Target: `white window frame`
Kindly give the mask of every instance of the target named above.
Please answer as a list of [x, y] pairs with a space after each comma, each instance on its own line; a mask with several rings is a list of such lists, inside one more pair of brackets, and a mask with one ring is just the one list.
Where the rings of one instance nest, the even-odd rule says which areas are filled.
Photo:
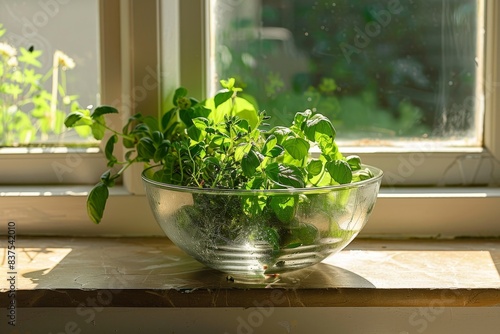
[[[500, 2], [487, 0], [486, 18], [485, 69], [484, 85], [486, 92], [485, 109], [484, 147], [464, 150], [426, 151], [419, 152], [404, 150], [392, 151], [375, 148], [346, 148], [344, 154], [359, 153], [364, 162], [382, 168], [387, 175], [392, 175], [397, 182], [386, 182], [386, 187], [382, 188], [376, 207], [362, 235], [367, 236], [419, 236], [423, 237], [484, 236], [500, 235], [500, 225], [496, 222], [500, 214], [500, 190], [498, 186], [444, 187], [439, 184], [441, 175], [454, 164], [459, 164], [461, 174], [451, 175], [447, 182], [468, 183], [467, 175], [472, 175], [477, 166], [468, 163], [490, 158], [500, 162], [500, 117], [498, 113], [500, 106], [500, 68], [498, 61], [500, 54], [500, 23]], [[209, 56], [206, 45], [210, 31], [204, 28], [208, 12], [206, 0], [101, 0], [102, 13], [111, 13], [120, 3], [119, 22], [101, 14], [101, 22], [103, 30], [102, 52], [103, 104], [118, 99], [122, 101], [122, 117], [116, 120], [117, 127], [126, 115], [138, 112], [157, 114], [164, 95], [180, 84], [188, 88], [191, 94], [202, 97], [209, 86], [207, 75], [207, 60]], [[10, 220], [18, 222], [20, 234], [103, 235], [164, 235], [153, 218], [142, 190], [139, 166], [125, 175], [123, 185], [113, 189], [103, 221], [98, 227], [91, 224], [85, 213], [85, 195], [91, 186], [41, 186], [12, 184], [0, 186], [0, 215], [6, 222]], [[496, 180], [500, 179], [499, 166], [493, 171]], [[151, 88], [144, 97], [140, 94], [146, 85]], [[163, 84], [153, 89], [154, 79]], [[161, 49], [156, 48], [161, 35]], [[422, 185], [416, 188], [407, 185]]]

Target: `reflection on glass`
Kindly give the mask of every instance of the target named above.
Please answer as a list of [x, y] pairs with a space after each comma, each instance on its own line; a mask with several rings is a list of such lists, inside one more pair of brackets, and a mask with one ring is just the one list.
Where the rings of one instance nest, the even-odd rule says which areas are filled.
[[213, 0], [211, 10], [215, 82], [222, 78], [235, 77], [248, 93], [256, 97], [260, 108], [272, 115], [272, 124], [289, 123], [297, 110], [316, 109], [334, 119], [340, 139], [363, 145], [395, 145], [399, 142], [416, 139], [449, 145], [480, 145], [483, 97], [478, 81], [481, 74], [482, 44], [482, 2], [473, 0], [446, 0], [420, 1], [400, 0], [374, 2], [370, 0], [354, 1], [266, 0], [258, 1]]
[[90, 142], [90, 132], [68, 131], [63, 123], [65, 117], [70, 111], [98, 104], [98, 63], [99, 59], [98, 46], [98, 1], [32, 1], [0, 0], [0, 146], [55, 145]]

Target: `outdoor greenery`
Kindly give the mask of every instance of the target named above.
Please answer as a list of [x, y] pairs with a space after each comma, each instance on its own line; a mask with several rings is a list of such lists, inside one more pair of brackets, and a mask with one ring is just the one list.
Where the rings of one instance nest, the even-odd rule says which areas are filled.
[[[71, 112], [82, 109], [78, 103], [78, 96], [68, 94], [66, 86], [66, 71], [75, 67], [74, 61], [61, 51], [55, 51], [53, 58], [53, 65], [48, 73], [43, 74], [38, 71], [43, 66], [39, 60], [43, 50], [36, 50], [31, 47], [27, 48], [23, 47], [16, 48], [5, 42], [0, 42], [0, 146], [20, 146], [33, 144], [34, 142], [57, 143], [65, 136], [69, 134], [63, 123], [66, 116]], [[87, 128], [75, 129], [80, 137], [88, 137], [90, 133]], [[0, 23], [0, 38], [7, 32]], [[47, 85], [51, 85], [51, 89], [46, 89]]]
[[221, 1], [220, 10], [224, 15], [218, 26], [216, 40], [217, 72], [220, 77], [234, 76], [247, 93], [259, 97], [259, 107], [272, 115], [274, 124], [286, 124], [291, 121], [296, 111], [306, 109], [317, 110], [334, 121], [343, 139], [356, 138], [378, 139], [459, 137], [467, 134], [474, 124], [474, 104], [469, 101], [476, 99], [475, 87], [477, 2], [470, 0], [430, 1], [355, 1], [263, 0], [260, 6], [253, 11], [247, 7], [243, 11], [239, 6], [249, 6], [246, 2]]

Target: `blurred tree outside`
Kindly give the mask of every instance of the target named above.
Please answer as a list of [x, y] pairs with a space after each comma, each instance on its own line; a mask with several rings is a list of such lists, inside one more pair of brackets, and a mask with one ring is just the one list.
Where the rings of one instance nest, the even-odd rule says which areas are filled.
[[364, 139], [384, 141], [399, 139], [415, 139], [450, 140], [475, 137], [475, 114], [483, 110], [475, 110], [477, 54], [483, 50], [476, 50], [478, 13], [477, 2], [473, 0], [438, 0], [424, 1], [396, 0], [375, 2], [368, 0], [353, 1], [341, 0], [328, 1], [288, 0], [235, 1], [219, 0], [214, 13], [224, 6], [223, 16], [217, 19], [217, 32], [215, 37], [216, 71], [219, 78], [235, 77], [248, 94], [255, 96], [261, 109], [272, 115], [272, 125], [291, 122], [296, 111], [307, 109], [317, 110], [333, 119], [341, 139]]

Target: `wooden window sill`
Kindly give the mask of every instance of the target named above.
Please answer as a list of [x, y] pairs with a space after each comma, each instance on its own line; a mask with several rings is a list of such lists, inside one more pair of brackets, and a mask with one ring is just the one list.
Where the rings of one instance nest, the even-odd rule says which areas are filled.
[[[500, 239], [467, 239], [445, 240], [416, 239], [412, 240], [387, 240], [357, 239], [346, 249], [315, 266], [263, 281], [227, 280], [227, 274], [206, 268], [185, 254], [165, 238], [78, 238], [56, 237], [18, 237], [16, 241], [15, 297], [6, 282], [13, 276], [9, 270], [1, 270], [1, 278], [0, 305], [10, 305], [13, 299], [18, 312], [18, 322], [23, 321], [22, 313], [36, 310], [57, 310], [58, 314], [69, 313], [68, 319], [89, 320], [92, 313], [118, 309], [136, 314], [147, 310], [152, 314], [160, 309], [195, 310], [205, 309], [230, 311], [236, 309], [243, 310], [272, 308], [273, 310], [298, 309], [300, 314], [305, 316], [309, 310], [343, 308], [347, 310], [359, 309], [393, 309], [410, 308], [414, 310], [452, 308], [481, 309], [498, 314], [500, 310]], [[411, 323], [411, 314], [406, 316], [406, 324]], [[3, 243], [3, 252], [6, 259], [7, 249]], [[2, 268], [8, 268], [5, 260]]]

